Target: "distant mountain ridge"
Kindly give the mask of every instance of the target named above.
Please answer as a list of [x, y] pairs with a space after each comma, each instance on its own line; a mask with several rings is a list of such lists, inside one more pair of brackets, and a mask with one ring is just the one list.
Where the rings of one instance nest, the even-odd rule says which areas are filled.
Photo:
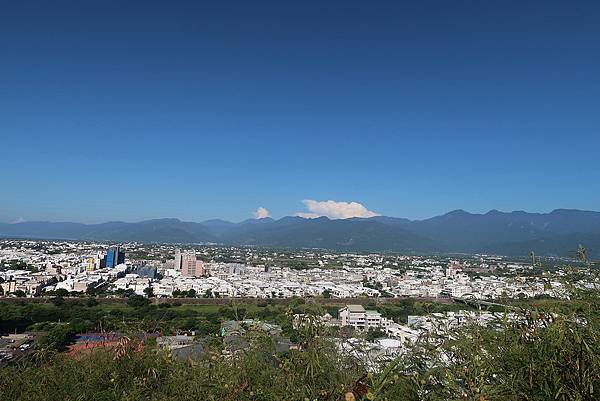
[[271, 218], [251, 219], [238, 223], [217, 219], [196, 223], [172, 218], [148, 220], [134, 223], [120, 222], [110, 222], [98, 224], [88, 224], [65, 222], [25, 222], [10, 224], [0, 222], [0, 236], [48, 239], [99, 240], [121, 242], [128, 241], [178, 243], [215, 243], [290, 248], [318, 248], [353, 251], [441, 252], [490, 253], [508, 255], [525, 255], [532, 251], [540, 255], [571, 256], [579, 243], [587, 247], [590, 255], [595, 258], [600, 257], [600, 212], [565, 209], [558, 209], [549, 213], [503, 212], [492, 210], [484, 214], [476, 214], [458, 210], [424, 220], [414, 220], [383, 216], [334, 220], [323, 217], [312, 219], [290, 216], [275, 220]]

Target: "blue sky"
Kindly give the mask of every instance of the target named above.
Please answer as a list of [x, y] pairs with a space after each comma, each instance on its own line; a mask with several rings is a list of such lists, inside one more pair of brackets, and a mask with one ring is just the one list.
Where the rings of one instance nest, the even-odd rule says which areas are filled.
[[459, 208], [478, 213], [491, 209], [541, 211], [563, 208], [600, 209], [600, 2], [505, 1], [331, 2], [225, 2], [22, 1], [3, 4], [0, 20], [0, 221], [38, 220], [91, 222], [171, 217], [194, 221], [217, 217], [240, 221], [262, 206], [275, 217], [309, 211], [302, 200], [357, 202], [380, 214], [421, 219]]

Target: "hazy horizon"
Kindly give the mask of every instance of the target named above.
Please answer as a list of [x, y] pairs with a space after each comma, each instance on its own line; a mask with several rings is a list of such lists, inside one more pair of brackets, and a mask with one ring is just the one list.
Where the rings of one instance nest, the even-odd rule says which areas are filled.
[[240, 220], [232, 220], [220, 217], [212, 217], [200, 220], [189, 220], [174, 216], [168, 216], [154, 217], [138, 220], [126, 220], [112, 219], [100, 221], [93, 221], [89, 222], [70, 220], [50, 220], [46, 219], [34, 220], [20, 219], [9, 221], [0, 221], [0, 223], [9, 224], [16, 224], [28, 222], [53, 223], [63, 223], [98, 224], [113, 222], [136, 223], [152, 220], [162, 220], [175, 219], [183, 222], [200, 223], [213, 220], [219, 220], [229, 222], [235, 224], [250, 220], [268, 218], [278, 220], [287, 217], [298, 217], [306, 219], [320, 218], [324, 217], [331, 220], [359, 218], [386, 217], [405, 219], [413, 221], [421, 221], [455, 212], [464, 212], [474, 215], [483, 215], [494, 212], [504, 213], [508, 214], [521, 212], [529, 214], [541, 214], [543, 215], [562, 210], [585, 212], [596, 213], [600, 213], [598, 210], [593, 210], [573, 208], [557, 208], [546, 211], [516, 210], [505, 210], [491, 209], [481, 212], [476, 212], [463, 209], [453, 209], [442, 213], [421, 218], [410, 218], [403, 216], [394, 216], [378, 214], [374, 216], [361, 216], [335, 217], [326, 215], [310, 216], [295, 214], [290, 214], [278, 216], [255, 216]]

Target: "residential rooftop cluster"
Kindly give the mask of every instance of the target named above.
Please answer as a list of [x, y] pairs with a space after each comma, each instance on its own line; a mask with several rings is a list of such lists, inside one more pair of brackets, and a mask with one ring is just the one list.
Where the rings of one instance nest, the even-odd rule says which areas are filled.
[[565, 296], [566, 292], [559, 279], [562, 273], [559, 268], [545, 269], [529, 261], [510, 261], [498, 256], [478, 255], [456, 257], [383, 254], [359, 254], [337, 253], [320, 250], [274, 250], [245, 247], [188, 246], [128, 243], [114, 245], [90, 242], [15, 240], [0, 240], [0, 286], [3, 295], [35, 297], [57, 292], [103, 294], [107, 296], [134, 294], [156, 297], [186, 296], [211, 298], [232, 297], [272, 298], [308, 297], [342, 298], [365, 297], [406, 297], [494, 299], [505, 297]]

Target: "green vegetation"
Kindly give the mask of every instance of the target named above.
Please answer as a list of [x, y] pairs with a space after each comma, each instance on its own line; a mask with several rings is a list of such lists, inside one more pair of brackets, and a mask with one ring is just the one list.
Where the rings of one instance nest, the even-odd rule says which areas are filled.
[[[268, 300], [256, 303], [239, 304], [233, 301], [222, 305], [203, 305], [170, 303], [150, 304], [147, 298], [133, 295], [125, 301], [112, 303], [101, 302], [92, 297], [74, 299], [65, 297], [57, 291], [56, 296], [43, 303], [0, 302], [0, 332], [8, 333], [16, 331], [34, 330], [43, 331], [56, 322], [69, 323], [78, 327], [78, 331], [98, 331], [100, 323], [105, 330], [124, 331], [143, 329], [166, 332], [172, 332], [178, 330], [195, 330], [203, 334], [211, 334], [222, 320], [251, 318], [269, 321], [282, 325], [288, 324], [288, 313], [303, 313], [307, 311], [329, 313], [335, 317], [341, 305], [319, 306], [301, 299], [293, 299], [286, 303], [273, 303]], [[385, 316], [405, 323], [408, 315], [421, 315], [427, 313], [466, 309], [468, 306], [457, 304], [445, 304], [406, 299], [393, 304], [365, 304], [366, 309], [376, 309]]]
[[[523, 310], [518, 321], [502, 321], [500, 331], [475, 325], [458, 331], [450, 339], [425, 338], [406, 355], [384, 364], [375, 373], [370, 373], [366, 366], [347, 355], [338, 354], [325, 329], [308, 322], [294, 331], [301, 348], [282, 354], [275, 352], [272, 340], [257, 331], [250, 331], [247, 336], [250, 346], [231, 357], [222, 357], [220, 345], [216, 342], [208, 344], [204, 359], [191, 362], [177, 360], [148, 345], [141, 351], [135, 342], [121, 344], [114, 350], [104, 350], [74, 358], [65, 355], [39, 352], [36, 359], [0, 371], [0, 398], [8, 400], [235, 400], [428, 400], [432, 401], [451, 400], [495, 401], [514, 400], [597, 400], [600, 396], [600, 301], [596, 293], [588, 293], [571, 302], [540, 300], [534, 309]], [[298, 301], [293, 307], [309, 312], [318, 312], [319, 306]], [[59, 343], [66, 329], [55, 328], [48, 342]], [[194, 310], [189, 306], [156, 308], [160, 310]], [[259, 306], [254, 309], [243, 313], [258, 313]], [[129, 310], [121, 304], [116, 310]]]
[[[299, 299], [293, 300], [288, 304], [273, 304], [267, 301], [256, 304], [242, 304], [232, 303], [221, 305], [168, 304], [164, 303], [158, 305], [150, 304], [147, 298], [139, 296], [131, 296], [124, 302], [109, 303], [101, 302], [94, 298], [69, 299], [58, 296], [53, 298], [46, 303], [0, 302], [0, 333], [22, 332], [26, 330], [39, 331], [48, 331], [59, 322], [68, 324], [77, 332], [95, 331], [100, 329], [100, 324], [104, 330], [124, 332], [141, 331], [156, 331], [168, 333], [180, 330], [194, 330], [201, 335], [213, 334], [217, 331], [221, 321], [233, 319], [259, 319], [279, 324], [285, 327], [289, 325], [288, 313], [304, 313], [308, 311], [315, 313], [325, 313], [323, 309], [313, 304], [308, 304]], [[338, 308], [331, 308], [330, 312], [335, 314]]]
[[[157, 400], [312, 400], [327, 401], [350, 400], [403, 400], [540, 401], [544, 400], [583, 401], [600, 399], [600, 295], [598, 291], [572, 288], [570, 301], [546, 298], [514, 300], [502, 311], [516, 314], [517, 319], [500, 319], [495, 326], [467, 326], [447, 336], [423, 336], [399, 358], [382, 362], [378, 368], [337, 351], [333, 335], [338, 331], [318, 325], [313, 317], [328, 312], [335, 316], [337, 307], [318, 305], [319, 299], [294, 299], [285, 305], [266, 301], [255, 304], [199, 305], [163, 304], [151, 305], [145, 297], [131, 296], [126, 303], [99, 303], [95, 298], [65, 299], [58, 296], [48, 303], [0, 302], [0, 331], [29, 330], [47, 331], [31, 358], [0, 370], [0, 400]], [[222, 320], [254, 318], [281, 324], [284, 334], [301, 348], [284, 353], [276, 352], [274, 340], [259, 330], [248, 327], [248, 346], [232, 355], [223, 353], [223, 345], [215, 335]], [[158, 349], [153, 340], [140, 347], [137, 334], [143, 331], [171, 332], [177, 329], [195, 330], [206, 339], [204, 357], [193, 361], [179, 360]], [[74, 333], [95, 329], [101, 322], [103, 329], [129, 333], [132, 340], [119, 343], [115, 349], [104, 349], [75, 357], [62, 353]], [[406, 299], [397, 303], [364, 305], [398, 321], [405, 321], [407, 315], [466, 309], [467, 305], [431, 303]], [[364, 338], [373, 341], [383, 334], [377, 331], [369, 331]], [[292, 314], [305, 314], [299, 325], [293, 323]]]
[[4, 262], [2, 267], [5, 269], [10, 270], [28, 270], [33, 272], [37, 272], [38, 271], [37, 267], [29, 265], [26, 262], [16, 259], [12, 260], [8, 260]]
[[367, 333], [365, 337], [367, 341], [371, 341], [372, 342], [376, 340], [376, 339], [383, 338], [387, 337], [386, 333], [383, 331], [379, 329], [370, 328]]
[[66, 323], [64, 324], [56, 324], [49, 329], [47, 334], [41, 341], [40, 345], [42, 349], [47, 348], [56, 351], [64, 351], [71, 341], [71, 338], [76, 332], [79, 327], [73, 324]]
[[134, 346], [121, 347], [113, 352], [97, 352], [78, 360], [58, 354], [43, 362], [44, 368], [33, 364], [0, 372], [1, 399], [20, 400], [200, 400], [291, 400], [317, 399], [329, 395], [338, 400], [353, 384], [352, 379], [360, 373], [356, 368], [345, 371], [339, 370], [333, 346], [329, 343], [314, 342], [304, 352], [294, 351], [286, 355], [275, 354], [270, 339], [256, 335], [249, 348], [231, 360], [216, 358], [216, 354], [210, 355], [203, 362], [191, 364], [171, 359], [164, 353], [149, 349], [137, 353]]
[[[191, 289], [187, 291], [174, 290], [172, 294], [173, 297], [178, 298], [195, 298], [197, 295], [195, 289]], [[210, 298], [212, 295], [212, 291], [209, 289], [204, 295], [205, 298]]]

